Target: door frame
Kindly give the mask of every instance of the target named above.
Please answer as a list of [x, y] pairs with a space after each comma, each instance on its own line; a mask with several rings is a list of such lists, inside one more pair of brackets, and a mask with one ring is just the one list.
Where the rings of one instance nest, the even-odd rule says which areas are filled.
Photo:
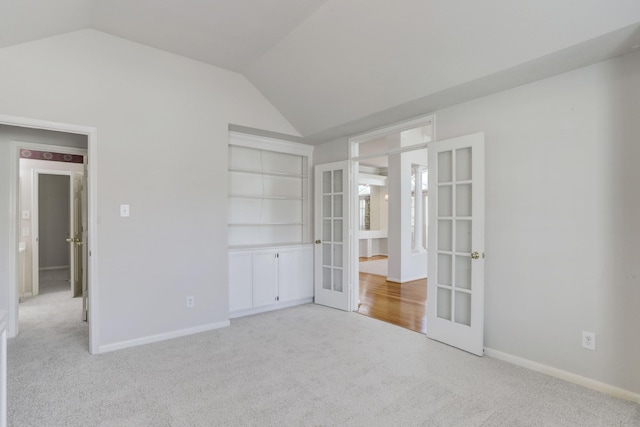
[[[72, 171], [68, 170], [33, 169], [32, 179], [31, 230], [32, 268], [32, 295], [35, 296], [39, 294], [39, 221], [39, 175], [48, 175], [69, 176], [69, 201], [70, 215], [68, 219], [70, 230], [72, 229], [74, 211], [73, 200], [73, 182]], [[69, 266], [71, 274], [74, 265], [72, 249], [70, 245], [70, 262]], [[60, 152], [61, 147], [47, 146], [47, 149], [52, 149], [52, 151]], [[18, 142], [20, 149], [27, 148], [24, 143]], [[43, 148], [41, 144], [29, 144], [33, 146], [33, 150], [38, 145]]]
[[[0, 114], [0, 124], [10, 126], [71, 133], [86, 135], [88, 140], [87, 147], [88, 167], [87, 176], [88, 186], [87, 190], [88, 204], [87, 214], [88, 222], [88, 278], [90, 285], [88, 301], [89, 301], [89, 351], [92, 355], [99, 351], [99, 307], [98, 300], [95, 296], [99, 295], [99, 284], [97, 271], [98, 263], [97, 218], [98, 196], [97, 188], [98, 172], [97, 128], [8, 115]], [[8, 305], [8, 335], [12, 337], [18, 334], [18, 253], [19, 205], [18, 201], [19, 173], [19, 149], [21, 144], [13, 142], [10, 147], [10, 176], [9, 181], [10, 231], [9, 244]]]
[[[432, 142], [436, 141], [436, 114], [427, 114], [379, 128], [348, 138], [349, 176], [352, 187], [351, 192], [351, 213], [349, 223], [349, 234], [351, 241], [349, 264], [349, 285], [352, 292], [351, 306], [353, 311], [357, 310], [360, 302], [359, 297], [359, 257], [359, 248], [358, 185], [359, 164], [361, 159], [370, 158], [375, 156], [359, 157], [358, 144], [369, 140], [431, 124], [433, 129], [433, 135]], [[424, 143], [381, 153], [376, 153], [375, 157], [387, 156], [394, 154], [427, 148], [428, 143]]]

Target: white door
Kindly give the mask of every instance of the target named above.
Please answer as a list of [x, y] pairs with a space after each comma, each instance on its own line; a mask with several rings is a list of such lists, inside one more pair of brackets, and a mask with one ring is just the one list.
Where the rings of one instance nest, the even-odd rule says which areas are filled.
[[71, 185], [72, 189], [71, 195], [72, 199], [71, 206], [71, 221], [70, 234], [67, 240], [70, 244], [71, 249], [70, 260], [70, 277], [72, 297], [77, 297], [82, 295], [82, 255], [83, 247], [79, 244], [82, 240], [82, 178], [80, 174], [74, 174], [70, 177], [72, 181]]
[[348, 275], [349, 239], [348, 232], [349, 208], [348, 161], [315, 166], [315, 256], [315, 303], [343, 310], [350, 310], [350, 304]]
[[431, 143], [428, 148], [429, 199], [429, 234], [427, 312], [427, 336], [477, 355], [483, 355], [484, 299], [484, 133], [480, 133]]
[[229, 252], [229, 312], [251, 309], [253, 306], [253, 279], [252, 256], [252, 252], [248, 251], [238, 252]]
[[253, 253], [252, 261], [253, 269], [253, 308], [271, 305], [276, 303], [278, 284], [278, 268], [277, 259], [278, 253], [274, 250], [266, 250], [262, 251], [257, 251]]

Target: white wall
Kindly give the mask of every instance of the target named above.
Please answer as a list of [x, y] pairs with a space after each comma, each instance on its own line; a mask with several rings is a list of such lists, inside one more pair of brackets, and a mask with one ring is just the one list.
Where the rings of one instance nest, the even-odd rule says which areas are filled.
[[[411, 223], [411, 190], [412, 164], [426, 164], [427, 156], [426, 150], [418, 150], [404, 153], [389, 155], [388, 185], [389, 189], [388, 214], [388, 249], [389, 254], [388, 267], [388, 280], [401, 283], [425, 278], [427, 274], [427, 255], [425, 251], [419, 252], [412, 250]], [[405, 141], [403, 136], [402, 146], [412, 145], [417, 142]], [[420, 142], [422, 137], [419, 131]]]
[[[6, 48], [0, 50], [0, 113], [97, 127], [98, 181], [97, 241], [99, 246], [97, 265], [99, 293], [91, 295], [99, 301], [99, 328], [97, 340], [102, 348], [164, 333], [218, 325], [228, 320], [227, 276], [227, 148], [229, 123], [292, 134], [297, 132], [248, 81], [241, 75], [91, 30], [82, 31]], [[8, 161], [0, 164], [0, 223], [3, 242], [10, 229], [7, 204]], [[0, 308], [7, 308], [8, 273], [2, 273], [0, 280]], [[0, 254], [0, 271], [8, 271], [6, 248], [2, 246]], [[120, 203], [130, 203], [131, 217], [119, 218]], [[195, 308], [186, 309], [185, 301], [187, 295], [195, 296]], [[6, 144], [0, 144], [2, 158], [8, 158]]]
[[[638, 326], [640, 322], [640, 264], [636, 253], [640, 231], [640, 169], [637, 164], [640, 159], [640, 52], [440, 111], [437, 116], [439, 140], [483, 130], [486, 134], [486, 346], [598, 380], [638, 393], [640, 389]], [[581, 349], [582, 330], [597, 333], [597, 351]]]
[[[637, 164], [640, 159], [640, 57], [639, 52], [448, 108], [437, 112], [438, 140], [483, 131], [486, 135], [486, 268], [485, 346], [638, 393], [640, 384], [638, 325], [640, 321], [640, 266], [637, 247], [640, 234], [640, 169]], [[581, 349], [581, 334], [583, 330], [597, 333], [597, 351]], [[339, 151], [335, 143], [317, 146], [316, 158]]]

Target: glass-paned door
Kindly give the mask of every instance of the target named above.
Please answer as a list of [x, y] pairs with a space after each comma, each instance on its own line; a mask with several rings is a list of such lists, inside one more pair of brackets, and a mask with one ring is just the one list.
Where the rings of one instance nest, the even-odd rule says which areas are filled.
[[484, 134], [480, 133], [431, 143], [428, 148], [430, 193], [429, 214], [429, 269], [427, 307], [427, 336], [477, 355], [483, 355], [484, 287]]
[[348, 238], [349, 200], [348, 194], [348, 161], [319, 165], [315, 166], [315, 303], [349, 311], [348, 255], [349, 257]]

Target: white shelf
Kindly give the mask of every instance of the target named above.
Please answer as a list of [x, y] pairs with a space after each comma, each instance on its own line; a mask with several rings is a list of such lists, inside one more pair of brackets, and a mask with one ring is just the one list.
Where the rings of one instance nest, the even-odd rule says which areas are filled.
[[274, 172], [255, 170], [233, 169], [229, 169], [229, 172], [234, 173], [239, 173], [255, 175], [280, 177], [287, 178], [299, 178], [306, 179], [309, 177], [304, 174], [293, 174], [281, 172]]
[[301, 222], [295, 223], [289, 223], [285, 222], [279, 223], [274, 222], [270, 223], [230, 223], [227, 225], [232, 226], [302, 226], [307, 224]]
[[280, 200], [300, 200], [304, 201], [309, 199], [306, 197], [297, 197], [275, 196], [252, 195], [249, 195], [232, 194], [228, 196], [231, 198], [255, 199]]
[[310, 243], [288, 242], [282, 242], [284, 243], [272, 244], [261, 244], [255, 245], [257, 244], [247, 245], [232, 245], [228, 246], [228, 250], [232, 251], [236, 251], [258, 249], [263, 249], [293, 247], [310, 247], [313, 245]]
[[229, 156], [228, 247], [233, 248], [257, 248], [288, 245], [300, 245], [310, 243], [310, 212], [309, 205], [310, 185], [308, 173], [311, 162], [310, 158], [313, 148], [307, 145], [236, 134], [232, 132], [230, 136]]

